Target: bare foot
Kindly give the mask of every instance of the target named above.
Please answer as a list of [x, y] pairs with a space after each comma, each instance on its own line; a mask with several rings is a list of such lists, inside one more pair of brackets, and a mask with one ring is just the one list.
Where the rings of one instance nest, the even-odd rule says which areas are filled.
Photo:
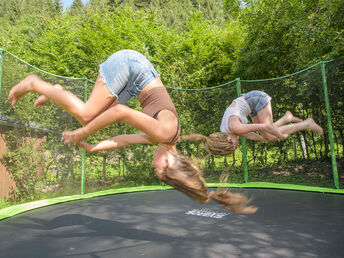
[[8, 100], [9, 102], [12, 106], [15, 105], [18, 100], [24, 95], [29, 92], [33, 90], [32, 85], [32, 81], [36, 79], [38, 77], [34, 75], [30, 75], [23, 80], [12, 88], [8, 96]]
[[[34, 103], [34, 107], [36, 107], [34, 108], [44, 106], [49, 100], [49, 98], [44, 95], [42, 95], [38, 97]], [[59, 84], [55, 84], [54, 87], [56, 88], [63, 89], [61, 85]]]
[[308, 124], [308, 129], [312, 131], [322, 135], [323, 133], [323, 129], [317, 124], [315, 122], [312, 118], [307, 118], [306, 121]]
[[287, 111], [286, 111], [285, 115], [284, 115], [287, 121], [289, 122], [298, 123], [296, 122], [300, 122], [303, 120], [299, 118], [294, 116], [289, 110]]

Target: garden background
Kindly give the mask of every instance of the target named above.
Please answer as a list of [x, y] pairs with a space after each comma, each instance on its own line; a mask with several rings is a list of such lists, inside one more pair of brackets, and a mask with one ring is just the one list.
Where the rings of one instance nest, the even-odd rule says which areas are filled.
[[[254, 89], [264, 90], [273, 97], [274, 118], [281, 117], [288, 109], [303, 118], [312, 117], [324, 128], [325, 136], [318, 136], [308, 132], [299, 133], [280, 143], [260, 143], [247, 141], [247, 160], [249, 167], [249, 181], [258, 181], [333, 187], [333, 179], [328, 127], [321, 70], [321, 64], [325, 65], [333, 130], [334, 146], [341, 189], [343, 178], [343, 136], [344, 40], [344, 3], [340, 0], [291, 0], [287, 1], [275, 0], [245, 1], [231, 0], [175, 1], [143, 0], [139, 1], [91, 0], [84, 6], [79, 0], [63, 12], [60, 1], [46, 0], [16, 1], [0, 1], [0, 45], [2, 49], [2, 84], [0, 113], [7, 126], [1, 126], [1, 134], [7, 147], [2, 151], [1, 162], [10, 174], [15, 183], [6, 199], [1, 199], [0, 207], [20, 202], [70, 194], [80, 193], [81, 167], [86, 166], [86, 192], [110, 188], [159, 184], [152, 166], [151, 146], [134, 146], [112, 151], [87, 154], [85, 161], [81, 151], [75, 146], [64, 145], [59, 139], [63, 130], [71, 130], [80, 126], [72, 117], [49, 104], [45, 108], [33, 110], [32, 106], [35, 95], [24, 97], [14, 109], [7, 103], [7, 94], [11, 87], [29, 74], [34, 73], [53, 83], [59, 83], [82, 98], [88, 96], [98, 72], [98, 65], [119, 49], [134, 49], [146, 55], [160, 74], [174, 101], [181, 118], [183, 134], [194, 132], [208, 135], [218, 130], [223, 111], [237, 95], [237, 82], [240, 77], [242, 93]], [[229, 157], [219, 157], [209, 156], [203, 145], [180, 142], [177, 147], [184, 154], [195, 158], [208, 182], [218, 182], [227, 176], [230, 183], [244, 183], [242, 148]], [[137, 132], [132, 128], [121, 124], [104, 129], [88, 140], [93, 142], [119, 134]], [[138, 101], [130, 100], [129, 106], [139, 109]], [[37, 144], [37, 139], [45, 138], [42, 143]]]

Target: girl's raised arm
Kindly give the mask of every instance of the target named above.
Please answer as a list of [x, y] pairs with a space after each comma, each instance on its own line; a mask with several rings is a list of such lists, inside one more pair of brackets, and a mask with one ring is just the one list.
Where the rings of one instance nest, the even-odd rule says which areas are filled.
[[86, 151], [90, 152], [94, 152], [104, 150], [115, 149], [130, 145], [137, 144], [156, 144], [150, 138], [150, 137], [143, 133], [139, 134], [128, 134], [116, 136], [105, 140], [103, 140], [98, 143], [94, 144], [89, 144], [84, 142], [80, 142], [77, 144], [86, 150]]

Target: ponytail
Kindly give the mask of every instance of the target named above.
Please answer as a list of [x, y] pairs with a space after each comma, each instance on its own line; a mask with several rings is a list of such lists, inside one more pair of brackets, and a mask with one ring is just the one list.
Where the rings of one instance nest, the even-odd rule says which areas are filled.
[[223, 191], [219, 189], [216, 191], [208, 191], [205, 180], [202, 176], [198, 167], [193, 164], [191, 159], [184, 157], [180, 155], [176, 155], [175, 163], [171, 167], [167, 167], [162, 173], [158, 175], [160, 180], [173, 187], [179, 191], [182, 192], [192, 199], [202, 204], [208, 203], [213, 199], [224, 206], [228, 209], [234, 212], [243, 213], [247, 214], [256, 212], [257, 208], [253, 206], [246, 206], [251, 200], [239, 193], [232, 193], [227, 190]]
[[231, 154], [235, 151], [236, 147], [233, 143], [228, 141], [227, 137], [231, 138], [232, 133], [217, 132], [212, 134], [208, 137], [204, 135], [199, 134], [195, 134], [185, 135], [181, 137], [182, 140], [195, 141], [206, 141], [208, 151], [213, 155], [224, 156], [230, 155]]

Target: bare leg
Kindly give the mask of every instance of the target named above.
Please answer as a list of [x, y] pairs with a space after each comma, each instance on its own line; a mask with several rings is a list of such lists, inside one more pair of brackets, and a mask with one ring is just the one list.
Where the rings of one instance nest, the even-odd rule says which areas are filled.
[[[49, 100], [49, 98], [44, 95], [42, 95], [38, 97], [34, 103], [34, 107], [36, 107], [34, 108], [44, 106]], [[59, 84], [55, 84], [54, 87], [61, 89], [63, 89], [61, 85]]]
[[[273, 126], [275, 126], [275, 124], [273, 122], [273, 116], [272, 109], [270, 101], [264, 108], [264, 109], [259, 112], [256, 116], [252, 118], [253, 123], [266, 124]], [[276, 141], [278, 140], [277, 136], [274, 135], [270, 133], [264, 132], [259, 133], [266, 139], [270, 141]]]
[[84, 102], [72, 93], [54, 86], [42, 80], [38, 76], [32, 75], [26, 78], [18, 84], [13, 87], [10, 92], [8, 98], [11, 105], [13, 105], [24, 95], [29, 92], [35, 92], [48, 98], [56, 105], [69, 113], [77, 119], [81, 124], [85, 125], [100, 113], [107, 109], [116, 99], [107, 88], [100, 76], [98, 76], [91, 95], [86, 103]]
[[301, 122], [288, 125], [285, 125], [278, 128], [282, 134], [287, 134], [289, 137], [289, 135], [299, 131], [306, 130], [310, 130], [318, 134], [323, 134], [323, 129], [317, 124], [315, 122], [312, 118], [307, 118], [307, 119]]
[[128, 124], [145, 133], [150, 138], [150, 142], [157, 143], [165, 143], [171, 141], [177, 131], [178, 119], [170, 110], [162, 110], [157, 117], [157, 120], [139, 111], [130, 108], [124, 105], [114, 103], [110, 108], [100, 114], [84, 127], [70, 132], [64, 132], [62, 138], [65, 143], [77, 143], [107, 126], [119, 122], [123, 122]]
[[[257, 114], [257, 116], [253, 117], [252, 120], [255, 123], [262, 123], [270, 125], [273, 124], [280, 133], [285, 139], [291, 134], [299, 131], [306, 130], [310, 130], [319, 134], [323, 134], [323, 130], [320, 126], [316, 124], [312, 118], [309, 118], [304, 121], [298, 118], [293, 116], [291, 112], [287, 111], [285, 115], [280, 119], [274, 123], [273, 122], [271, 103], [269, 103], [264, 109]], [[270, 133], [260, 133], [264, 138], [270, 141], [276, 141], [279, 139]], [[290, 122], [294, 122], [293, 124], [285, 125], [282, 124], [289, 123]], [[280, 126], [276, 127], [276, 122]], [[296, 122], [299, 121], [301, 122]]]
[[299, 118], [294, 116], [290, 111], [286, 111], [285, 115], [275, 122], [274, 121], [274, 126], [279, 127], [286, 124], [291, 123], [295, 123], [303, 121], [303, 120]]
[[[289, 123], [298, 123], [304, 121], [301, 119], [296, 117], [289, 111], [286, 112], [285, 115], [275, 122], [273, 124], [273, 115], [272, 110], [271, 103], [267, 103], [269, 104], [262, 110], [256, 115], [258, 116], [253, 117], [252, 120], [255, 123], [261, 123], [265, 124], [272, 125], [277, 129], [282, 126]], [[264, 132], [260, 134], [266, 139], [270, 141], [276, 141], [278, 140], [277, 136], [270, 133]], [[283, 131], [278, 130], [283, 136], [283, 138], [287, 138], [289, 136], [282, 130]]]

